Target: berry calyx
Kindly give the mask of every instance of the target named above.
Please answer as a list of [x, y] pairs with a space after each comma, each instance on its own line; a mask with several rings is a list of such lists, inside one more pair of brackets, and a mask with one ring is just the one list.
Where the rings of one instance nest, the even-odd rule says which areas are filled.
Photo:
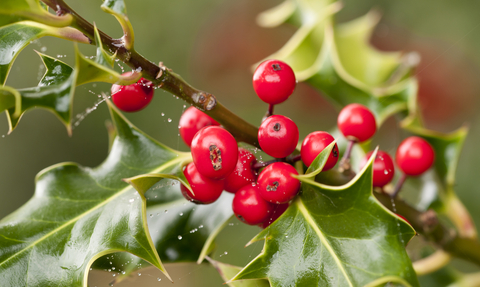
[[275, 221], [288, 209], [289, 205], [288, 203], [284, 204], [280, 204], [276, 205], [275, 206], [273, 210], [267, 219], [267, 220], [260, 224], [258, 225], [264, 229], [270, 225]]
[[266, 201], [259, 195], [258, 187], [253, 183], [243, 187], [239, 190], [235, 194], [232, 204], [232, 208], [234, 213], [239, 220], [250, 225], [256, 225], [261, 223], [267, 220], [268, 216], [272, 213], [275, 205]]
[[274, 115], [267, 118], [261, 125], [258, 132], [258, 138], [259, 144], [263, 151], [269, 155], [276, 158], [284, 158], [294, 151], [298, 142], [299, 136], [298, 126], [289, 118], [281, 115]]
[[434, 150], [428, 142], [422, 138], [413, 136], [407, 138], [398, 146], [396, 154], [396, 162], [399, 167], [406, 175], [413, 176], [417, 176], [423, 173], [430, 168], [433, 164], [435, 156]]
[[234, 170], [225, 180], [225, 190], [232, 193], [236, 193], [239, 189], [246, 185], [250, 184], [251, 182], [255, 182], [257, 175], [256, 171], [253, 169], [253, 165], [256, 161], [255, 156], [249, 151], [243, 148], [238, 148], [238, 158], [236, 166]]
[[179, 123], [179, 132], [181, 137], [187, 146], [191, 146], [192, 139], [199, 130], [207, 126], [213, 126], [211, 125], [219, 126], [220, 124], [209, 116], [203, 112], [192, 106], [185, 111], [180, 118]]
[[[143, 78], [142, 78], [135, 83], [127, 86], [116, 85], [118, 84], [112, 85], [111, 91], [113, 103], [121, 110], [127, 112], [135, 112], [139, 111], [143, 109], [149, 104], [153, 97], [154, 91], [152, 83]], [[128, 76], [133, 72], [126, 72], [121, 75]]]
[[259, 176], [257, 181], [260, 194], [265, 200], [273, 203], [280, 204], [287, 203], [297, 195], [300, 187], [300, 181], [290, 175], [294, 174], [298, 176], [298, 173], [294, 167], [284, 162], [277, 162], [269, 165], [264, 169], [262, 171]]
[[208, 126], [197, 132], [192, 141], [191, 150], [193, 160], [199, 171], [203, 175], [212, 179], [225, 179], [235, 168], [238, 157], [238, 147], [234, 137], [226, 130], [218, 126]]
[[[393, 179], [395, 171], [393, 161], [388, 153], [380, 150], [377, 153], [373, 163], [373, 187], [382, 187], [389, 183]], [[373, 154], [373, 150], [372, 152], [367, 153], [361, 164], [362, 169]]]
[[256, 93], [263, 102], [273, 105], [281, 103], [288, 99], [288, 98], [294, 91], [296, 84], [295, 74], [290, 66], [284, 62], [277, 60], [268, 60], [261, 63], [256, 69], [253, 76], [253, 87]]
[[[301, 150], [301, 156], [302, 160], [306, 166], [310, 166], [317, 156], [331, 143], [335, 140], [332, 135], [326, 132], [322, 131], [315, 131], [306, 136], [302, 143]], [[339, 154], [338, 148], [337, 144], [335, 144], [323, 168], [323, 171], [329, 170], [335, 166], [338, 160]]]
[[362, 105], [358, 104], [349, 104], [343, 108], [339, 114], [337, 121], [338, 127], [344, 136], [348, 139], [357, 142], [361, 142], [365, 141], [369, 139], [375, 134], [376, 130], [376, 123], [375, 118], [373, 114], [369, 109]]
[[218, 199], [223, 191], [224, 183], [223, 181], [215, 180], [211, 179], [200, 174], [196, 167], [194, 163], [189, 163], [186, 167], [183, 172], [193, 191], [193, 193], [187, 188], [183, 185], [181, 185], [181, 191], [183, 196], [188, 200], [198, 204], [207, 204], [212, 203]]

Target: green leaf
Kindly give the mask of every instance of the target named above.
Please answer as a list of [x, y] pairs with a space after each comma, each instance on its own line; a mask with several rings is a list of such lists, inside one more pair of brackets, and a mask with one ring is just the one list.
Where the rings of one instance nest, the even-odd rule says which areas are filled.
[[[448, 134], [441, 133], [429, 130], [423, 127], [420, 119], [416, 115], [411, 115], [402, 122], [402, 127], [410, 132], [427, 140], [432, 146], [435, 152], [434, 173], [430, 172], [420, 178], [414, 186], [416, 193], [420, 192], [420, 199], [418, 206], [422, 209], [433, 208], [438, 212], [447, 216], [454, 223], [461, 236], [476, 238], [477, 232], [472, 219], [469, 213], [457, 196], [454, 189], [456, 169], [463, 145], [468, 132], [468, 127], [464, 126]], [[435, 182], [436, 188], [431, 188], [431, 182]]]
[[126, 14], [126, 8], [125, 4], [123, 0], [105, 0], [101, 6], [102, 10], [108, 13], [113, 15], [121, 25], [124, 33], [123, 40], [126, 49], [129, 50], [133, 49], [134, 41], [134, 37], [133, 28]]
[[139, 193], [121, 179], [142, 173], [161, 172], [190, 158], [190, 154], [178, 152], [162, 145], [141, 132], [125, 119], [109, 102], [112, 119], [117, 131], [117, 136], [110, 153], [104, 163], [95, 168], [86, 168], [73, 163], [58, 164], [43, 171], [36, 177], [36, 190], [33, 198], [18, 210], [0, 221], [0, 280], [4, 286], [87, 286], [86, 280], [91, 263], [100, 256], [119, 251], [126, 251], [144, 259], [165, 272], [147, 229], [146, 208], [146, 201], [143, 193]]
[[97, 47], [96, 56], [96, 62], [100, 64], [109, 68], [113, 68], [115, 56], [117, 54], [111, 55], [110, 55], [104, 50], [102, 41], [101, 40], [98, 29], [97, 28], [95, 24], [94, 28], [95, 42]]
[[[223, 280], [229, 281], [243, 268], [224, 263], [211, 259], [210, 257], [206, 257], [210, 264], [216, 268]], [[231, 287], [269, 287], [270, 285], [268, 281], [263, 279], [257, 280], [247, 280], [241, 281], [227, 282], [227, 285]]]
[[58, 16], [51, 14], [42, 6], [38, 0], [2, 0], [2, 4], [0, 6], [0, 13], [1, 17], [0, 26], [23, 20], [30, 20], [41, 23], [51, 26], [58, 27], [65, 27], [70, 25], [73, 19], [72, 15], [68, 14], [62, 16]]
[[0, 28], [0, 49], [3, 53], [0, 53], [0, 85], [4, 85], [12, 65], [19, 53], [33, 40], [46, 36], [53, 36], [66, 39], [70, 39], [86, 43], [89, 43], [88, 39], [82, 33], [75, 29], [67, 27], [65, 28], [55, 28], [29, 21], [21, 22], [5, 26]]
[[[395, 113], [416, 105], [417, 82], [412, 78], [408, 78], [409, 73], [418, 60], [414, 53], [403, 56], [399, 53], [389, 53], [381, 52], [371, 47], [368, 42], [371, 34], [379, 18], [376, 13], [371, 13], [350, 22], [334, 26], [332, 16], [339, 10], [340, 4], [336, 2], [327, 6], [328, 2], [320, 0], [314, 1], [300, 0], [295, 2], [295, 13], [283, 19], [300, 26], [298, 30], [281, 49], [267, 58], [274, 58], [282, 60], [292, 66], [299, 81], [305, 81], [324, 93], [334, 104], [340, 107], [353, 103], [360, 103], [370, 108], [375, 115], [379, 126], [390, 116]], [[284, 6], [272, 11], [272, 15], [285, 13], [292, 10], [291, 4], [283, 4]], [[324, 9], [314, 9], [319, 5]]]
[[[44, 76], [37, 87], [17, 90], [20, 95], [20, 103], [12, 107], [7, 110], [7, 116], [9, 124], [9, 134], [15, 129], [20, 119], [27, 110], [40, 107], [49, 110], [57, 116], [66, 126], [70, 135], [71, 132], [71, 108], [74, 91], [75, 81], [75, 75], [72, 68], [61, 61], [37, 52], [41, 58], [47, 70]], [[1, 90], [7, 87], [0, 87]]]
[[[41, 58], [47, 70], [44, 76], [37, 87], [22, 89], [16, 91], [10, 87], [0, 87], [0, 92], [6, 96], [0, 98], [0, 106], [7, 106], [11, 107], [7, 111], [7, 116], [9, 124], [9, 134], [15, 129], [24, 113], [28, 110], [34, 108], [43, 108], [49, 110], [57, 116], [67, 128], [67, 132], [71, 135], [71, 123], [73, 99], [76, 86], [87, 83], [94, 82], [106, 82], [113, 83], [130, 84], [137, 81], [141, 77], [141, 73], [133, 73], [127, 76], [123, 76], [112, 69], [104, 66], [87, 58], [80, 53], [77, 46], [75, 46], [76, 69], [73, 69], [69, 66], [61, 61], [37, 52]], [[12, 99], [11, 95], [17, 96], [15, 106], [11, 106]]]
[[[216, 201], [208, 205], [197, 205], [187, 201], [181, 194], [180, 187], [177, 181], [167, 179], [154, 186], [145, 193], [147, 199], [147, 213], [148, 225], [153, 242], [164, 263], [194, 262], [201, 263], [206, 255], [210, 254], [214, 246], [214, 240], [218, 234], [226, 225], [228, 221], [233, 215], [231, 206], [234, 195], [226, 192]], [[104, 256], [95, 262], [94, 267], [98, 269], [111, 269], [113, 266], [118, 273], [116, 283], [135, 271], [150, 265], [137, 257], [126, 253], [112, 256]]]
[[264, 250], [236, 276], [233, 280], [268, 278], [272, 286], [381, 286], [389, 282], [394, 282], [409, 286], [419, 286], [412, 264], [405, 250], [405, 245], [415, 234], [414, 230], [406, 223], [388, 210], [376, 200], [372, 193], [372, 156], [368, 163], [356, 177], [346, 185], [336, 187], [320, 184], [310, 179], [298, 177], [302, 182], [302, 193], [291, 205], [283, 215], [268, 228], [259, 233], [251, 242], [265, 240]]

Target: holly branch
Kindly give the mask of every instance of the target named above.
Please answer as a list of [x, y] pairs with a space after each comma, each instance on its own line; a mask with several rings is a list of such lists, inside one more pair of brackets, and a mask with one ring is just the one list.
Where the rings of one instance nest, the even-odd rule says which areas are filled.
[[[218, 101], [215, 96], [207, 92], [194, 88], [178, 75], [162, 64], [158, 65], [145, 58], [134, 49], [133, 40], [133, 32], [128, 25], [122, 25], [124, 32], [124, 37], [115, 39], [99, 30], [100, 39], [105, 47], [120, 60], [136, 71], [141, 71], [143, 76], [149, 80], [156, 86], [169, 92], [202, 110], [220, 123], [235, 136], [237, 140], [259, 147], [257, 137], [258, 129], [229, 110]], [[474, 238], [460, 234], [450, 227], [439, 221], [435, 212], [430, 210], [422, 212], [412, 207], [402, 200], [397, 198], [393, 200], [396, 208], [392, 207], [391, 197], [385, 194], [374, 192], [376, 198], [386, 207], [401, 214], [407, 219], [417, 232], [421, 234], [432, 243], [447, 253], [480, 265], [480, 243]], [[82, 32], [89, 40], [90, 44], [95, 44], [95, 34], [94, 25], [79, 15], [62, 0], [41, 0], [59, 15], [71, 14], [73, 18], [71, 26]], [[330, 179], [328, 184], [344, 184], [354, 176], [350, 175], [346, 179], [341, 172], [331, 171], [328, 176]]]

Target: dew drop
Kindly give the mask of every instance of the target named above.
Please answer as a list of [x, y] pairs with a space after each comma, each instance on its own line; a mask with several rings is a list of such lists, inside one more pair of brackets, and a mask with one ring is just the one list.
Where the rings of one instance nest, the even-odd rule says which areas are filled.
[[132, 199], [129, 200], [130, 203], [133, 203], [134, 201], [133, 197]]
[[179, 239], [177, 240], [182, 240], [183, 237], [180, 235], [179, 234], [177, 238]]
[[141, 276], [141, 273], [138, 273], [138, 276]]
[[173, 121], [171, 120], [173, 119], [169, 118], [167, 120], [169, 123]]
[[157, 278], [157, 281], [161, 282], [159, 281], [163, 280], [161, 278]]

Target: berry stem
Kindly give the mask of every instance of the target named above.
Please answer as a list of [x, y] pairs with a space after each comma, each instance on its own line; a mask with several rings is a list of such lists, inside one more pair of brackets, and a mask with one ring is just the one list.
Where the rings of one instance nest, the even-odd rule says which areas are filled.
[[349, 140], [348, 143], [346, 150], [339, 164], [339, 171], [341, 172], [345, 172], [350, 170], [351, 168], [350, 159], [352, 150], [355, 143], [355, 141], [351, 140]]
[[274, 109], [274, 104], [269, 104], [268, 112], [267, 113], [266, 117], [268, 117], [272, 115], [273, 115]]
[[260, 162], [256, 162], [256, 163], [252, 165], [252, 169], [256, 171], [273, 163], [278, 162], [285, 162], [285, 158], [278, 158], [268, 161]]
[[402, 174], [400, 178], [395, 186], [395, 187], [391, 195], [390, 194], [391, 198], [396, 198], [397, 194], [399, 193], [407, 177], [407, 175], [403, 173]]
[[[113, 54], [116, 53], [116, 57], [135, 70], [142, 70], [142, 76], [151, 81], [154, 85], [163, 89], [177, 96], [187, 102], [197, 107], [216, 120], [232, 133], [237, 140], [259, 147], [257, 137], [258, 129], [220, 104], [212, 94], [194, 88], [179, 76], [161, 64], [157, 65], [136, 52], [134, 48], [127, 49], [123, 39], [115, 39], [103, 32], [99, 30], [99, 34], [102, 42], [109, 52]], [[40, 0], [55, 11], [59, 11], [63, 14], [71, 14], [73, 17], [72, 26], [82, 32], [89, 40], [91, 44], [95, 45], [94, 29], [93, 25], [78, 14], [62, 0]]]

